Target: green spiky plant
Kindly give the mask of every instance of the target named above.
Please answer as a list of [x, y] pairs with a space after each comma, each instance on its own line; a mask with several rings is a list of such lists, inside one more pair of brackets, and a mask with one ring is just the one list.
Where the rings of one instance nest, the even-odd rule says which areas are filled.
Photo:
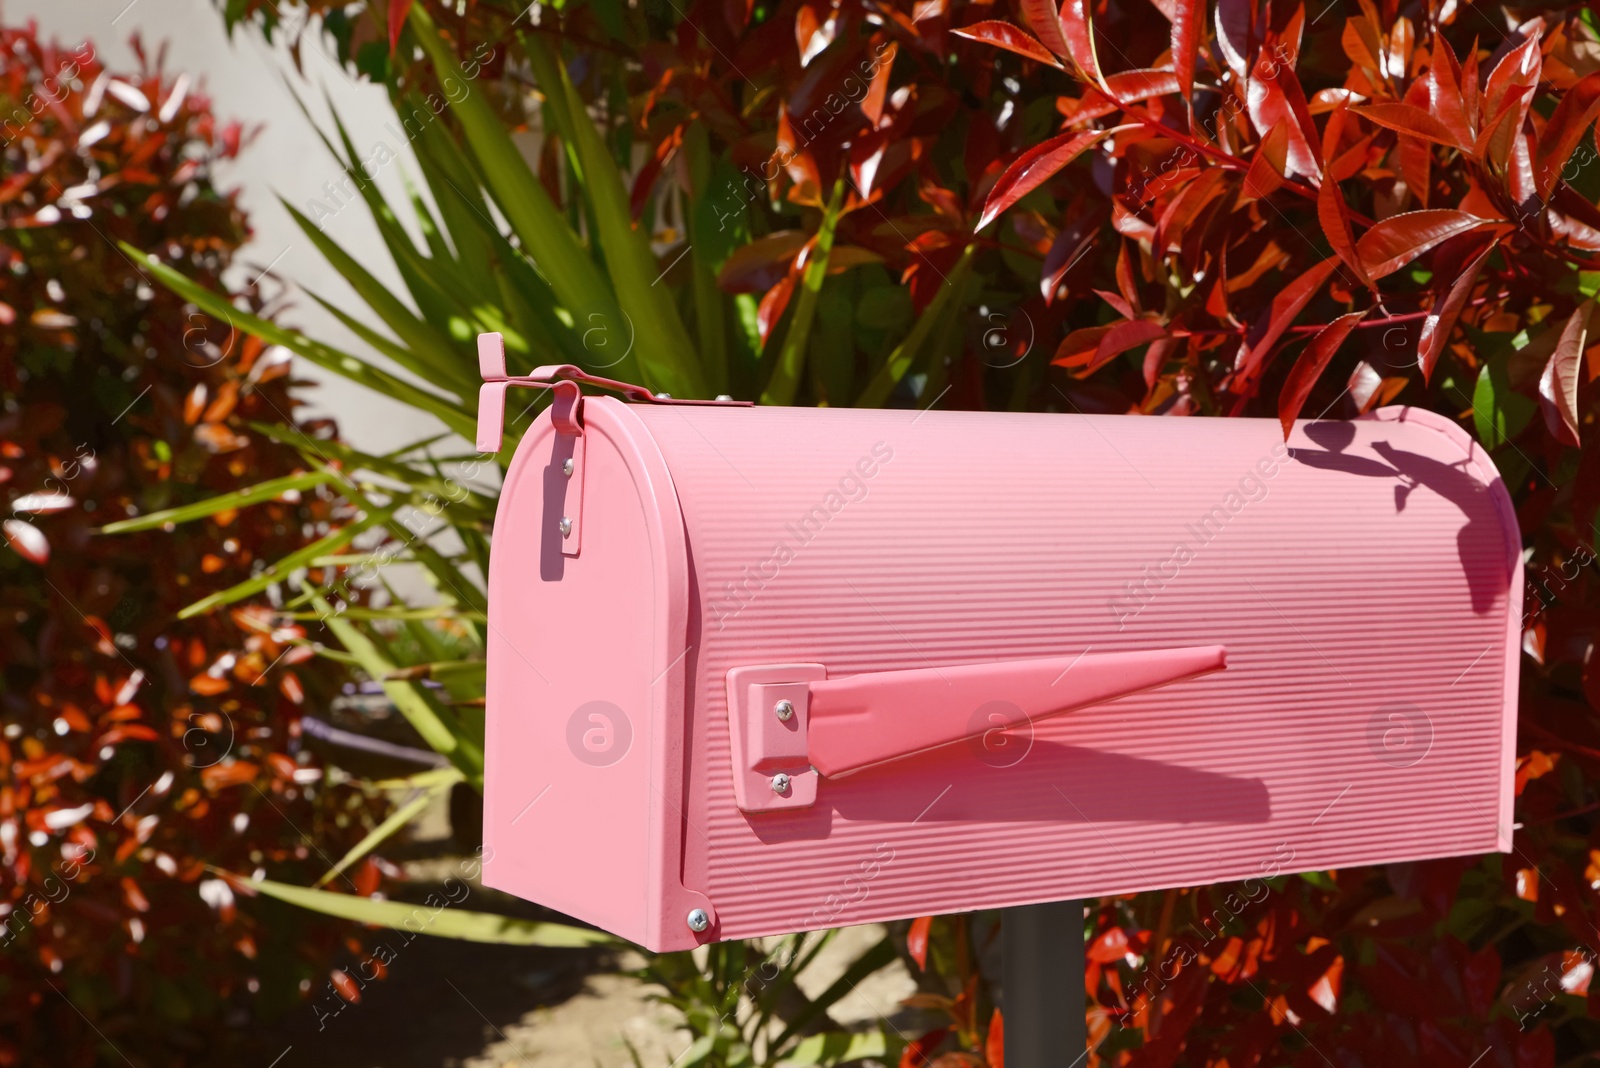
[[[711, 159], [705, 126], [687, 123], [682, 141], [687, 183], [706, 197], [689, 207], [688, 249], [658, 256], [629, 189], [627, 120], [607, 117], [576, 86], [563, 58], [542, 33], [516, 31], [515, 52], [538, 89], [547, 150], [537, 173], [514, 140], [515, 102], [502, 97], [501, 55], [454, 40], [420, 7], [411, 10], [394, 54], [417, 61], [387, 66], [388, 84], [426, 189], [399, 206], [384, 199], [338, 117], [322, 140], [376, 225], [406, 291], [392, 292], [321, 229], [321, 212], [286, 205], [306, 236], [363, 301], [368, 319], [315, 294], [310, 296], [395, 369], [248, 312], [144, 250], [125, 246], [162, 285], [240, 330], [432, 416], [457, 437], [473, 438], [478, 378], [474, 344], [479, 331], [502, 333], [513, 374], [547, 363], [572, 363], [684, 397], [728, 392], [772, 402], [882, 403], [909, 373], [938, 376], [956, 310], [969, 295], [970, 248], [922, 295], [920, 312], [873, 251], [837, 241], [843, 217], [871, 203], [841, 177], [825, 199], [778, 210], [809, 215], [810, 238], [774, 233], [761, 203], [716, 207], [709, 185], [736, 181], [727, 158]], [[324, 628], [312, 647], [375, 683], [446, 767], [372, 787], [400, 793], [392, 814], [309, 887], [254, 878], [248, 890], [360, 923], [393, 927], [416, 921], [414, 907], [323, 889], [452, 789], [482, 787], [485, 592], [495, 484], [542, 404], [509, 412], [503, 449], [479, 458], [437, 436], [383, 457], [267, 424], [259, 431], [301, 450], [309, 473], [251, 486], [200, 504], [131, 518], [106, 528], [115, 534], [201, 521], [315, 486], [340, 494], [359, 517], [245, 581], [185, 607], [186, 619], [273, 594], [280, 617]], [[642, 973], [681, 1014], [693, 1038], [682, 1065], [835, 1064], [898, 1057], [905, 1042], [890, 1027], [846, 1034], [826, 1013], [860, 981], [897, 959], [888, 938], [860, 956], [826, 992], [807, 998], [794, 983], [832, 936], [812, 935], [775, 944], [727, 943], [702, 954], [651, 957]], [[436, 914], [427, 933], [485, 942], [571, 946], [608, 941], [598, 932], [451, 907]], [[391, 564], [424, 568], [438, 596], [431, 605], [377, 604], [366, 592]], [[757, 300], [740, 275], [774, 266], [792, 280], [781, 304]]]

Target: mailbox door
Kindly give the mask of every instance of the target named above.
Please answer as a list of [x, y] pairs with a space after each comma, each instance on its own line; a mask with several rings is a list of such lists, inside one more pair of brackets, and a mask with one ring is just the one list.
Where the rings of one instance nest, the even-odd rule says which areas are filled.
[[[1510, 502], [1487, 456], [1447, 419], [1399, 408], [1353, 422], [1297, 424], [1286, 447], [1276, 421], [777, 409], [629, 409], [665, 455], [678, 496], [696, 590], [689, 632], [688, 776], [683, 881], [711, 899], [723, 938], [1238, 879], [1252, 898], [1278, 873], [1509, 849], [1521, 556]], [[1084, 655], [1146, 654], [1224, 646], [1226, 669], [819, 781], [809, 805], [747, 812], [736, 797], [726, 684], [731, 671], [786, 665], [828, 677]], [[978, 731], [1009, 698], [1000, 684], [971, 713]]]
[[[547, 411], [526, 434], [507, 473], [495, 526], [489, 597], [484, 882], [657, 949], [695, 945], [683, 917], [706, 900], [681, 886], [685, 634], [691, 598], [683, 529], [670, 476], [652, 440], [633, 421], [616, 419], [621, 403], [591, 397], [583, 402], [582, 441], [556, 430]], [[568, 549], [581, 521], [581, 548]]]

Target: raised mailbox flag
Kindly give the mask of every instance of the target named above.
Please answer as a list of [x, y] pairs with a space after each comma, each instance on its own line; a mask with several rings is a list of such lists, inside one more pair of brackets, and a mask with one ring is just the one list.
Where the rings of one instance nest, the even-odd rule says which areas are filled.
[[[1394, 407], [1351, 422], [1298, 422], [1286, 445], [1277, 421], [753, 407], [735, 402], [679, 402], [560, 366], [509, 379], [498, 334], [481, 337], [480, 449], [498, 451], [508, 388], [551, 387], [557, 397], [520, 440], [501, 493], [489, 582], [485, 882], [661, 951], [715, 940], [1238, 879], [1248, 895], [1276, 874], [1509, 849], [1522, 562], [1513, 508], [1488, 456], [1445, 417]], [[627, 397], [583, 396], [583, 379]]]

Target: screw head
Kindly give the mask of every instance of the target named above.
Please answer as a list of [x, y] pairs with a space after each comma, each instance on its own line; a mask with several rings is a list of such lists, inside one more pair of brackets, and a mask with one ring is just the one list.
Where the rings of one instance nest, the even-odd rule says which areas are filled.
[[574, 460], [571, 457], [564, 460], [562, 469], [565, 476], [571, 477], [575, 468]]
[[718, 394], [715, 398], [716, 401], [721, 402], [728, 402], [734, 399], [732, 395], [728, 394]]
[[563, 538], [569, 537], [572, 529], [572, 520], [568, 517], [562, 517], [559, 523], [559, 529]]
[[667, 392], [658, 392], [654, 395], [657, 399], [666, 400], [672, 399], [671, 394]]
[[774, 707], [775, 714], [780, 721], [785, 722], [789, 722], [793, 717], [795, 713], [795, 708], [791, 701], [785, 699], [777, 702]]
[[710, 919], [705, 910], [697, 908], [690, 911], [687, 916], [687, 924], [691, 931], [698, 933], [704, 932], [710, 925]]
[[791, 785], [790, 777], [786, 774], [782, 773], [778, 773], [772, 777], [771, 784], [773, 791], [778, 794], [783, 795], [788, 793]]

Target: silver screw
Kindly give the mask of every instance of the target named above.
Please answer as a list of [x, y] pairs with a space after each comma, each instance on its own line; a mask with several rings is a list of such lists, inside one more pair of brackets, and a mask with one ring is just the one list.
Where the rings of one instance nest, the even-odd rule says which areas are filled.
[[787, 774], [781, 773], [774, 775], [771, 781], [771, 785], [774, 792], [781, 795], [789, 793], [791, 782], [790, 778]]
[[657, 399], [666, 400], [672, 399], [670, 393], [664, 392], [658, 392], [654, 395]]
[[567, 517], [563, 517], [559, 523], [559, 528], [561, 533], [564, 538], [569, 537], [572, 529], [572, 523], [571, 519]]
[[711, 920], [705, 910], [697, 908], [689, 912], [687, 918], [687, 925], [693, 932], [700, 933], [708, 929]]
[[783, 722], [788, 722], [793, 718], [795, 711], [793, 703], [786, 699], [777, 702], [774, 707], [774, 711], [778, 719]]
[[731, 401], [734, 399], [732, 395], [728, 394], [720, 394], [715, 397], [716, 402], [726, 402]]
[[563, 464], [563, 472], [566, 477], [571, 477], [575, 468], [574, 460], [571, 458], [567, 458]]

